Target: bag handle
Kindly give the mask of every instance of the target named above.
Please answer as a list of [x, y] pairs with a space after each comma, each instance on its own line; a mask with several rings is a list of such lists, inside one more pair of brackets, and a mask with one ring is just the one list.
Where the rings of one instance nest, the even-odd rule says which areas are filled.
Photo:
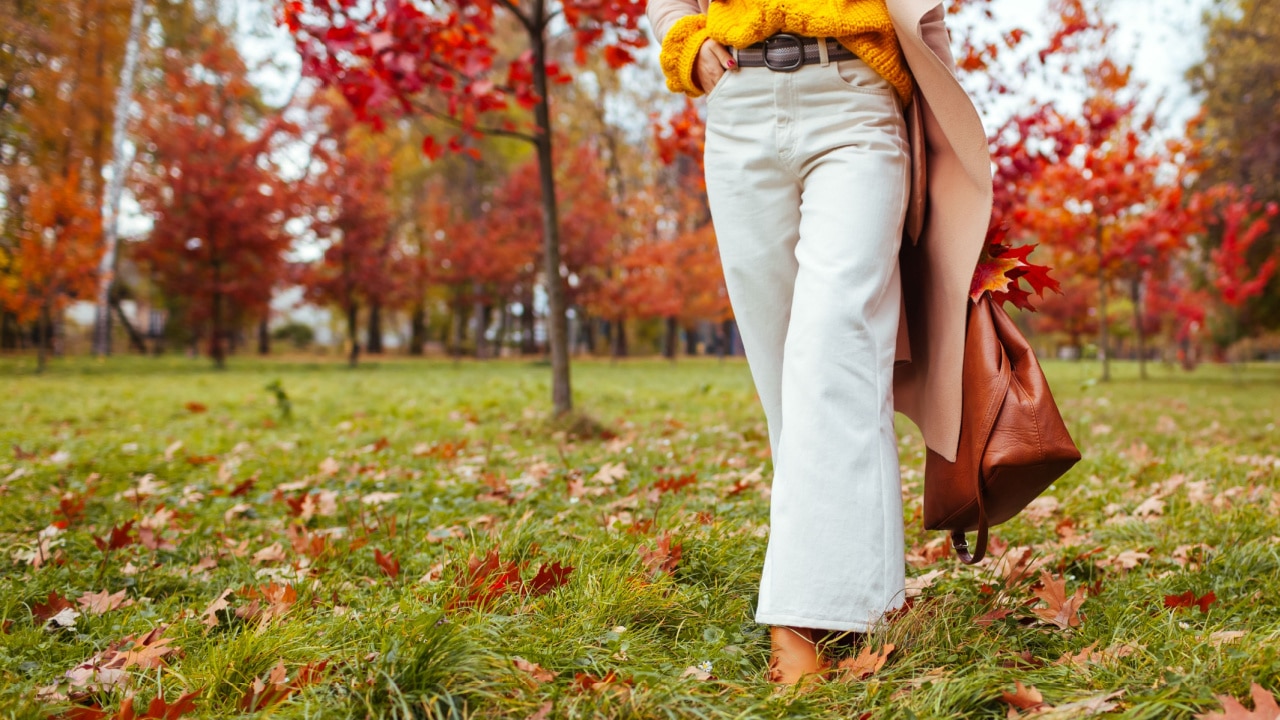
[[980, 485], [977, 493], [979, 514], [977, 534], [974, 551], [970, 553], [964, 530], [953, 530], [951, 536], [953, 547], [959, 559], [966, 565], [972, 565], [978, 563], [985, 557], [988, 541], [988, 533], [989, 527]]

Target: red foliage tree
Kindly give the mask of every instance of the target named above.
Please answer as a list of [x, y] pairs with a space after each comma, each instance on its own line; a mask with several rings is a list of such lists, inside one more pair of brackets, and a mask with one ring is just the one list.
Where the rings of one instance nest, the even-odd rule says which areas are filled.
[[1191, 211], [1200, 219], [1203, 229], [1214, 232], [1221, 238], [1219, 244], [1209, 249], [1208, 281], [1211, 292], [1223, 307], [1229, 323], [1227, 338], [1235, 341], [1243, 332], [1242, 309], [1250, 299], [1262, 293], [1276, 272], [1280, 257], [1275, 253], [1256, 259], [1250, 257], [1255, 244], [1271, 230], [1273, 219], [1280, 211], [1275, 203], [1262, 203], [1254, 200], [1252, 188], [1224, 184], [1213, 187], [1193, 199]]
[[147, 139], [145, 169], [138, 187], [140, 204], [155, 220], [149, 240], [136, 246], [136, 257], [147, 266], [172, 305], [182, 310], [190, 327], [207, 333], [209, 353], [218, 367], [224, 367], [228, 332], [239, 323], [265, 315], [273, 290], [286, 268], [284, 254], [292, 241], [284, 226], [295, 213], [295, 195], [290, 185], [281, 180], [274, 152], [297, 136], [296, 131], [277, 114], [257, 125], [258, 95], [232, 42], [222, 30], [209, 30], [208, 43], [193, 64], [171, 57], [161, 87], [151, 95], [140, 134]]
[[[377, 125], [385, 114], [426, 114], [457, 126], [459, 132], [443, 146], [429, 136], [423, 150], [433, 157], [445, 148], [456, 151], [471, 149], [461, 138], [486, 133], [532, 142], [538, 159], [544, 252], [543, 271], [548, 295], [553, 404], [556, 414], [572, 409], [567, 333], [567, 302], [562, 271], [559, 218], [555, 187], [549, 83], [569, 79], [548, 56], [549, 30], [554, 24], [566, 28], [581, 63], [589, 52], [600, 47], [610, 67], [618, 68], [634, 60], [631, 51], [648, 43], [639, 23], [645, 4], [642, 0], [432, 0], [421, 3], [380, 0], [360, 3], [319, 0], [285, 0], [283, 18], [298, 43], [306, 73], [340, 88], [360, 116]], [[503, 13], [524, 35], [526, 49], [513, 58], [503, 57], [501, 17]], [[533, 122], [519, 125], [505, 114], [512, 102], [533, 112]]]
[[327, 129], [313, 149], [313, 160], [320, 168], [307, 179], [305, 191], [313, 209], [310, 229], [316, 240], [325, 246], [322, 258], [304, 268], [299, 279], [310, 301], [339, 307], [345, 316], [350, 346], [348, 360], [353, 368], [358, 362], [360, 351], [358, 315], [361, 307], [380, 308], [391, 303], [394, 296], [398, 279], [392, 270], [394, 246], [391, 235], [391, 211], [389, 199], [391, 185], [390, 162], [356, 126], [354, 116], [341, 99], [323, 104]]

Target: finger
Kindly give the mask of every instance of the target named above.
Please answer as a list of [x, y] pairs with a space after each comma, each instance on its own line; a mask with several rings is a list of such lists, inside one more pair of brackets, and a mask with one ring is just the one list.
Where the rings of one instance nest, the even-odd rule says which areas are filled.
[[734, 68], [736, 65], [731, 53], [722, 45], [718, 43], [709, 43], [709, 47], [723, 68]]

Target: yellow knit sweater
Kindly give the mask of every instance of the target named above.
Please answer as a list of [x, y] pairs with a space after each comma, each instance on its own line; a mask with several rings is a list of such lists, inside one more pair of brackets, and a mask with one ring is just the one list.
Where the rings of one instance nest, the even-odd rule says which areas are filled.
[[780, 31], [814, 37], [833, 37], [882, 75], [895, 89], [905, 104], [911, 101], [913, 82], [903, 58], [884, 0], [713, 0], [706, 14], [693, 14], [677, 20], [663, 40], [660, 59], [669, 90], [696, 97], [704, 93], [693, 81], [693, 68], [702, 42], [709, 37], [727, 46], [743, 48]]

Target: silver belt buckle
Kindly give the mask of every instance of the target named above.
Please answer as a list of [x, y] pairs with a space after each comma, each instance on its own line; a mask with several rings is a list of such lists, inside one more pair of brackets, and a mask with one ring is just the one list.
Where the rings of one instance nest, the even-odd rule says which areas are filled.
[[[804, 63], [803, 41], [800, 36], [788, 33], [777, 33], [765, 39], [762, 55], [765, 66], [774, 71], [791, 72], [798, 70]], [[794, 63], [785, 65], [775, 65], [770, 62], [769, 52], [780, 40], [784, 45], [791, 44], [797, 49], [797, 56]]]

